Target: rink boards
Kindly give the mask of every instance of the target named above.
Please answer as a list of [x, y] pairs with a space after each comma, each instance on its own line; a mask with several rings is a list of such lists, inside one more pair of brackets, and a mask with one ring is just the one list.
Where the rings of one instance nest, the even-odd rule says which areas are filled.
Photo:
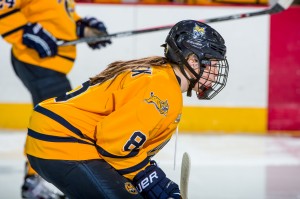
[[[299, 46], [300, 25], [298, 20], [300, 16], [299, 7], [293, 7], [287, 11], [273, 16], [263, 16], [210, 24], [224, 36], [228, 49], [227, 55], [230, 66], [230, 71], [227, 86], [217, 97], [210, 101], [200, 101], [195, 98], [184, 97], [184, 107], [179, 129], [183, 132], [188, 131], [197, 133], [202, 132], [220, 132], [224, 133], [247, 132], [261, 134], [286, 131], [296, 133], [300, 131], [300, 98], [299, 85], [300, 77], [298, 71], [300, 67]], [[104, 21], [111, 33], [172, 24], [183, 19], [204, 19], [232, 14], [260, 10], [264, 7], [229, 7], [184, 6], [126, 5], [101, 5], [79, 4], [77, 8], [78, 13], [83, 16], [91, 14]], [[162, 54], [163, 49], [158, 46], [163, 43], [168, 31], [162, 31], [138, 36], [128, 37], [113, 40], [113, 45], [99, 51], [92, 51], [84, 44], [78, 44], [78, 56], [73, 69], [69, 75], [73, 87], [84, 82], [87, 78], [96, 74], [112, 61], [129, 59]], [[26, 128], [32, 108], [30, 104], [31, 99], [27, 91], [15, 75], [10, 64], [10, 45], [0, 40], [1, 51], [0, 55], [1, 71], [0, 83], [2, 91], [0, 97], [0, 128], [17, 129], [22, 129]], [[291, 26], [293, 31], [288, 31]]]

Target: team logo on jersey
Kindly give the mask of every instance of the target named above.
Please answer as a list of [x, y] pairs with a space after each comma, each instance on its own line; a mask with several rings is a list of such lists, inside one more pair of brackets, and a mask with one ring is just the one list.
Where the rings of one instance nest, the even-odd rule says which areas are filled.
[[149, 104], [151, 103], [155, 105], [156, 109], [158, 110], [160, 114], [162, 114], [166, 116], [168, 112], [169, 108], [168, 101], [163, 101], [156, 96], [155, 96], [153, 92], [151, 92], [150, 95], [151, 96], [147, 99], [144, 100]]
[[150, 67], [139, 67], [137, 68], [132, 70], [132, 77], [139, 76], [137, 75], [144, 74], [152, 74], [152, 71]]
[[205, 34], [205, 29], [197, 25], [196, 24], [193, 30], [193, 32], [194, 38], [196, 38], [202, 36]]
[[138, 192], [136, 188], [129, 182], [126, 182], [125, 185], [125, 189], [130, 193], [135, 195], [139, 193]]

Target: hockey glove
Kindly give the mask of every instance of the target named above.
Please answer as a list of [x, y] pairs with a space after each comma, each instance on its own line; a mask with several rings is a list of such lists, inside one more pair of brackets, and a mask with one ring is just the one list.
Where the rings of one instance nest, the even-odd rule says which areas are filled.
[[[93, 17], [86, 17], [82, 19], [77, 21], [76, 23], [77, 27], [77, 35], [79, 38], [86, 37], [100, 36], [104, 36], [108, 34], [105, 26], [102, 22]], [[107, 47], [105, 46], [112, 43], [111, 40], [104, 40], [106, 41], [101, 41], [93, 43], [88, 43], [89, 46], [93, 49], [99, 49], [102, 47]]]
[[146, 167], [146, 169], [140, 172], [134, 177], [133, 182], [135, 185], [138, 191], [140, 192], [142, 196], [148, 199], [167, 199], [169, 198], [180, 199], [180, 193], [178, 185], [166, 177], [165, 173], [156, 165], [155, 161], [152, 161], [152, 163], [150, 166]]
[[36, 50], [41, 58], [49, 57], [54, 56], [57, 54], [57, 49], [56, 38], [51, 35], [47, 30], [43, 29], [43, 28], [40, 24], [36, 23], [31, 24], [31, 22], [24, 26], [23, 33], [22, 40], [23, 38], [23, 44], [27, 46], [28, 48], [32, 48]]

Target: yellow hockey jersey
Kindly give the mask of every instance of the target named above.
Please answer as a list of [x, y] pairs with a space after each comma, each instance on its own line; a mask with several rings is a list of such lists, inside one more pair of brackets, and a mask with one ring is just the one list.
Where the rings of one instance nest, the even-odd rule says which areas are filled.
[[149, 165], [149, 159], [159, 151], [170, 139], [180, 120], [182, 109], [182, 96], [180, 86], [170, 65], [167, 64], [162, 66], [148, 67], [142, 67], [124, 72], [115, 78], [100, 84], [90, 86], [89, 81], [74, 89], [63, 96], [49, 99], [36, 106], [30, 120], [29, 128], [26, 143], [26, 153], [33, 156], [45, 159], [80, 160], [97, 159], [103, 159], [113, 166], [119, 173], [130, 179], [131, 179], [142, 169]]
[[76, 47], [72, 46], [58, 47], [58, 55], [53, 57], [49, 57], [41, 59], [38, 54], [34, 49], [27, 48], [22, 42], [23, 28], [28, 22], [33, 23], [38, 23], [55, 37], [59, 40], [64, 40], [68, 41], [77, 39], [76, 30], [76, 25], [75, 21], [79, 20], [80, 17], [75, 13], [74, 9], [75, 5], [74, 0], [4, 0], [0, 2], [0, 35], [8, 42], [12, 44], [12, 50], [16, 58], [21, 61], [31, 64], [51, 69], [65, 74], [69, 72], [74, 64], [76, 56]]

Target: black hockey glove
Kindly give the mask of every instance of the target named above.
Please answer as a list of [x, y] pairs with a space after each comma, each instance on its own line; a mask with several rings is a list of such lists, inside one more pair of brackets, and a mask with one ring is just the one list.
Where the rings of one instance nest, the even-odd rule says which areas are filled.
[[28, 48], [32, 48], [36, 50], [41, 58], [49, 57], [54, 56], [57, 54], [57, 49], [56, 38], [51, 35], [47, 30], [43, 29], [43, 28], [40, 24], [36, 23], [30, 24], [32, 23], [28, 23], [24, 28], [23, 33], [22, 40], [23, 38], [23, 44], [27, 46]]
[[134, 177], [133, 182], [135, 185], [137, 189], [141, 194], [144, 197], [148, 199], [166, 199], [171, 198], [176, 199], [180, 199], [180, 193], [178, 185], [166, 177], [165, 173], [156, 165], [155, 161], [152, 161], [150, 166], [146, 167], [146, 169], [140, 172]]
[[[103, 35], [104, 36], [108, 34], [105, 26], [103, 22], [97, 20], [96, 18], [92, 17], [86, 17], [76, 22], [77, 28], [76, 33], [77, 31], [77, 35], [79, 38], [86, 37], [99, 36]], [[93, 49], [99, 49], [102, 47], [107, 47], [105, 46], [112, 43], [111, 40], [104, 40], [106, 41], [101, 41], [93, 43], [88, 43], [89, 47], [90, 47]], [[88, 28], [87, 29], [87, 30], [84, 29]]]

